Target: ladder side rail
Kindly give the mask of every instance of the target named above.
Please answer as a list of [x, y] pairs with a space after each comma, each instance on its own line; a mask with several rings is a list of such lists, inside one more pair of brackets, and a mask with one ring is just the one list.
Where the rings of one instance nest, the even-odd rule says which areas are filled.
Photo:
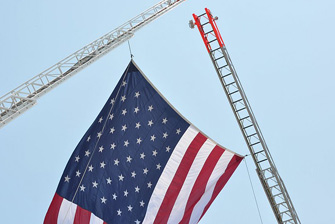
[[[239, 114], [235, 112], [236, 110], [235, 105], [234, 107], [232, 96], [230, 95], [228, 90], [226, 86], [225, 80], [222, 73], [220, 69], [217, 69], [219, 67], [218, 63], [215, 59], [215, 54], [216, 52], [211, 51], [212, 48], [209, 43], [211, 41], [208, 41], [207, 36], [204, 35], [205, 33], [200, 25], [200, 20], [197, 16], [193, 18], [197, 18], [196, 23], [197, 24], [199, 24], [198, 27], [203, 38], [212, 62], [216, 70], [218, 76], [221, 83], [230, 105], [234, 113], [233, 113], [235, 117], [238, 122], [239, 127], [247, 144], [248, 148], [251, 153], [252, 154], [256, 153], [250, 145], [250, 142], [245, 132], [247, 131], [243, 129], [243, 126], [240, 120]], [[268, 192], [265, 184], [261, 177], [259, 176], [260, 180], [265, 191], [270, 204], [271, 204], [271, 208], [273, 209], [274, 214], [278, 214], [279, 213], [278, 209], [274, 206], [276, 202], [268, 195], [272, 192]], [[224, 57], [230, 73], [232, 74], [233, 69], [232, 64], [228, 61], [222, 44], [218, 41], [219, 44], [221, 49], [221, 53], [222, 53]], [[206, 11], [208, 18], [209, 22], [212, 26], [213, 30], [215, 30], [215, 36], [218, 33], [213, 26], [213, 21], [210, 20], [211, 16], [207, 10]], [[261, 170], [260, 164], [258, 162], [256, 157], [252, 155], [252, 157], [257, 168], [257, 171]], [[237, 85], [238, 92], [241, 96], [242, 100], [243, 99], [243, 95], [241, 94], [240, 87], [239, 89]], [[280, 219], [276, 216], [278, 222], [282, 220]], [[257, 132], [256, 128], [255, 131]], [[236, 79], [235, 82], [236, 84]]]
[[[222, 49], [226, 60], [237, 86], [240, 91], [240, 93], [253, 124], [256, 132], [259, 137], [259, 140], [261, 143], [267, 158], [273, 173], [284, 197], [287, 204], [291, 212], [293, 213], [292, 218], [296, 220], [296, 223], [301, 223], [294, 208], [286, 188], [278, 172], [272, 157], [266, 143], [258, 124], [249, 102], [244, 91], [236, 72], [229, 55], [225, 45]], [[262, 169], [259, 163], [256, 162], [257, 171], [261, 175], [258, 175], [261, 180], [262, 185], [266, 185], [268, 188], [268, 182], [264, 180], [264, 177], [262, 173]], [[265, 191], [271, 194], [267, 196], [273, 197], [271, 191]], [[252, 154], [254, 161], [256, 161], [256, 157]], [[250, 149], [250, 145], [248, 143], [249, 150], [252, 152]], [[276, 205], [275, 200], [273, 205]], [[245, 131], [241, 131], [244, 133], [245, 137]], [[269, 200], [273, 200], [269, 198]], [[278, 209], [279, 212], [279, 208]]]
[[35, 99], [41, 96], [66, 79], [70, 77], [97, 59], [104, 55], [117, 46], [131, 38], [135, 32], [147, 24], [174, 8], [186, 0], [163, 0], [127, 22], [115, 29], [80, 49], [26, 82], [3, 96], [0, 99], [0, 128], [19, 115], [13, 115], [23, 109], [23, 104], [25, 109], [31, 107], [30, 102], [25, 101], [19, 102], [13, 100], [20, 96]]
[[[268, 192], [266, 186], [264, 182], [260, 176], [259, 172], [260, 168], [259, 169], [260, 166], [257, 161], [255, 156], [252, 156], [252, 158], [257, 168], [258, 177], [259, 177], [262, 184], [262, 186], [264, 190], [265, 191], [270, 204], [273, 205], [276, 203], [274, 201], [270, 196], [269, 198], [269, 194], [271, 194], [271, 192]], [[230, 102], [229, 104], [230, 104], [232, 111], [235, 111], [234, 105], [231, 103], [232, 101], [230, 97], [229, 93], [225, 87], [226, 84], [225, 84], [224, 80], [220, 71], [216, 69], [217, 74], [222, 85], [224, 90], [225, 94]], [[243, 135], [243, 137], [245, 141], [247, 144], [249, 151], [253, 154], [255, 153], [252, 147], [249, 146], [249, 141], [246, 135], [244, 134]], [[238, 121], [238, 125], [242, 133], [244, 132], [242, 124], [239, 122]], [[213, 64], [217, 67], [217, 65], [211, 54], [212, 53], [208, 53], [211, 55], [210, 57]], [[240, 119], [237, 113], [233, 113], [237, 121], [241, 120]], [[271, 206], [272, 209], [275, 215], [276, 214], [278, 213], [274, 206]], [[279, 224], [281, 220], [278, 220], [277, 215], [276, 217], [276, 218]]]
[[[243, 134], [243, 137], [246, 143], [251, 154], [257, 169], [256, 169], [264, 190], [265, 190], [268, 199], [272, 209], [274, 213], [275, 214], [279, 213], [278, 209], [273, 205], [275, 205], [275, 201], [274, 200], [271, 196], [271, 192], [268, 190], [266, 182], [262, 180], [264, 179], [259, 174], [262, 169], [257, 158], [258, 157], [253, 156], [255, 152], [253, 148], [250, 145], [250, 141], [247, 137], [247, 136], [245, 132], [247, 131], [243, 129], [243, 125], [240, 120], [239, 114], [235, 112], [236, 110], [234, 107], [233, 101], [231, 96], [230, 96], [225, 83], [220, 70], [216, 70], [219, 77], [225, 93], [228, 99], [230, 105], [234, 113], [233, 113], [238, 123], [240, 129]], [[213, 56], [211, 53], [211, 58], [214, 65], [215, 66], [217, 67], [217, 65], [214, 59], [213, 60]], [[278, 219], [277, 215], [276, 215], [276, 220], [280, 223], [281, 219]], [[237, 87], [238, 88], [242, 98], [243, 100], [243, 96], [241, 93], [240, 89]], [[232, 68], [229, 68], [230, 72], [232, 72]], [[224, 52], [223, 47], [222, 49], [221, 48], [223, 54]], [[230, 63], [227, 63], [229, 67], [230, 67]], [[254, 126], [256, 132], [258, 131], [257, 130]], [[252, 120], [251, 116], [250, 119]]]
[[[249, 145], [251, 145], [250, 141], [247, 137], [246, 132], [243, 128], [243, 126], [238, 115], [238, 113], [235, 113], [236, 109], [235, 110], [233, 102], [229, 94], [229, 93], [225, 87], [224, 89], [227, 97], [228, 97], [229, 102], [232, 109], [234, 111], [234, 115], [238, 123], [240, 129], [243, 134], [243, 137], [246, 142], [255, 164], [257, 173], [260, 180], [263, 188], [266, 193], [268, 199], [270, 204], [273, 211], [276, 216], [278, 223], [282, 223], [282, 222], [281, 218], [276, 215], [279, 214], [279, 210], [275, 207], [276, 203], [272, 196], [271, 195], [271, 191], [268, 189], [267, 182], [262, 179], [264, 179], [261, 173], [262, 168], [256, 156], [254, 156], [255, 152], [253, 148]], [[218, 74], [220, 78], [221, 79], [219, 80], [223, 80], [222, 75], [221, 76], [219, 72]], [[258, 136], [257, 128], [253, 125]], [[223, 87], [226, 85], [221, 81], [221, 83]], [[250, 115], [249, 111], [248, 111], [250, 119], [253, 120], [251, 116]], [[243, 96], [240, 90], [240, 93], [243, 100]], [[261, 147], [264, 149], [264, 146]], [[263, 143], [261, 140], [261, 144]], [[222, 52], [224, 52], [223, 49]]]
[[[194, 14], [195, 23], [198, 27], [207, 49], [225, 92], [243, 135], [256, 166], [258, 170], [256, 170], [268, 199], [275, 215], [277, 219], [278, 223], [301, 223], [294, 208], [285, 186], [278, 173], [270, 153], [264, 139], [255, 117], [237, 74], [217, 27], [213, 17], [208, 9], [205, 9], [206, 11], [208, 22], [201, 24], [200, 22], [200, 18], [203, 14], [198, 17]], [[253, 126], [255, 133], [248, 136], [246, 129], [243, 124], [245, 118], [250, 118], [252, 124], [247, 127]], [[229, 85], [234, 84], [236, 89], [233, 93], [239, 94], [238, 100], [234, 101], [232, 95], [229, 91]], [[211, 24], [213, 30], [206, 33], [203, 27], [208, 23]], [[253, 146], [261, 142], [262, 149], [258, 152], [254, 151]], [[225, 77], [232, 75], [234, 81], [226, 85]], [[238, 111], [247, 110], [248, 116], [241, 118]], [[218, 60], [222, 58], [225, 58], [226, 65], [219, 67]], [[215, 40], [208, 41], [208, 34], [213, 32], [215, 33]], [[212, 50], [211, 43], [215, 42], [219, 44], [220, 47]], [[263, 160], [259, 160], [257, 154], [261, 152], [265, 154]], [[228, 67], [227, 69], [230, 73], [223, 75], [221, 68]], [[258, 143], [251, 143], [251, 136], [256, 136]], [[236, 103], [242, 101], [243, 108], [237, 109]], [[216, 58], [216, 54], [220, 49], [223, 56]], [[262, 168], [261, 163], [267, 163], [266, 168]], [[271, 176], [266, 178], [266, 172], [270, 172]], [[273, 190], [280, 193], [274, 194]], [[278, 203], [276, 198], [281, 200]], [[269, 183], [271, 179], [272, 184]], [[283, 219], [288, 217], [288, 219]]]
[[[269, 164], [272, 169], [272, 173], [273, 173], [277, 183], [279, 186], [287, 204], [290, 210], [293, 213], [292, 218], [297, 217], [296, 213], [292, 205], [292, 203], [288, 195], [286, 188], [283, 183], [282, 179], [280, 177], [276, 167], [266, 143], [253, 112], [250, 105], [249, 101], [248, 101], [242, 86], [235, 70], [231, 61], [228, 53], [226, 47], [222, 47], [222, 50], [234, 79], [237, 87], [240, 91], [241, 96], [254, 126], [256, 132], [259, 137], [259, 140], [261, 144]], [[255, 162], [257, 168], [258, 175], [261, 180], [262, 185], [265, 185], [267, 190], [269, 188], [268, 182], [264, 180], [263, 174], [262, 173], [262, 169], [259, 163]], [[268, 190], [266, 192], [271, 204], [277, 205], [272, 195], [271, 190]], [[248, 144], [249, 150], [254, 153], [251, 154], [254, 159], [254, 162], [257, 158], [252, 154], [256, 153], [251, 150], [250, 144]], [[280, 216], [279, 212], [279, 208], [277, 208], [277, 212], [274, 213], [278, 216]], [[245, 138], [247, 140], [245, 131], [242, 128]], [[282, 217], [280, 217], [281, 222], [283, 222]], [[241, 124], [240, 127], [241, 129]]]
[[[209, 43], [212, 42], [207, 39], [204, 30], [200, 25], [197, 24], [201, 24], [200, 21], [199, 17], [193, 14], [193, 16], [195, 20], [195, 24], [199, 25], [197, 26], [200, 32], [208, 52], [210, 56], [212, 62], [215, 68], [218, 68], [219, 66], [215, 60], [215, 56], [213, 52], [211, 52], [212, 48]], [[230, 96], [228, 91], [226, 87], [225, 89], [226, 84], [223, 75], [219, 69], [216, 69], [217, 74], [222, 85], [225, 93], [229, 101], [232, 102], [231, 96]], [[254, 152], [252, 148], [249, 147], [249, 141], [245, 134], [243, 134], [243, 137], [247, 143], [249, 150], [249, 151]], [[241, 120], [238, 113], [233, 113], [237, 121]], [[239, 127], [242, 133], [244, 132], [242, 124], [238, 122]], [[235, 109], [233, 103], [229, 103], [233, 111], [235, 111]], [[257, 167], [260, 165], [256, 162], [256, 158], [252, 156], [253, 159]], [[269, 200], [270, 204], [274, 204], [274, 202], [270, 200], [271, 199], [267, 196]], [[266, 189], [262, 182], [262, 184], [264, 190]], [[274, 214], [279, 213], [274, 210]], [[272, 210], [273, 209], [275, 207], [271, 206]], [[259, 168], [256, 169], [259, 170]]]
[[[269, 164], [276, 180], [276, 182], [279, 186], [282, 193], [285, 198], [284, 202], [285, 201], [290, 211], [295, 214], [291, 217], [296, 220], [296, 223], [301, 223], [294, 208], [286, 188], [278, 172], [272, 157], [266, 143], [259, 126], [246, 95], [233, 65], [228, 52], [225, 46], [223, 46], [222, 51], [225, 57], [227, 63], [232, 74], [237, 87], [239, 90], [245, 106], [251, 119], [258, 137], [263, 149]], [[271, 190], [269, 190], [269, 186], [268, 181], [264, 180], [263, 169], [258, 162], [256, 157], [253, 154], [255, 153], [250, 146], [248, 138], [246, 137], [246, 133], [242, 126], [240, 122], [238, 122], [241, 130], [244, 136], [244, 138], [248, 144], [249, 151], [252, 152], [252, 157], [256, 165], [258, 175], [269, 200], [270, 204], [272, 204], [276, 207], [275, 214], [279, 216], [278, 219], [283, 222], [282, 218], [280, 215], [280, 211], [272, 194]], [[271, 208], [275, 209], [272, 205]], [[233, 106], [233, 104], [230, 105]]]
[[244, 90], [236, 71], [229, 55], [226, 47], [224, 45], [223, 49], [223, 53], [228, 63], [227, 63], [233, 75], [234, 81], [235, 79], [236, 84], [240, 90], [240, 93], [248, 111], [255, 127], [257, 134], [259, 137], [264, 149], [267, 154], [267, 156], [272, 163], [273, 167], [277, 168], [276, 167], [269, 150], [268, 149], [267, 145], [257, 121], [254, 114], [249, 102], [247, 98]]
[[[246, 95], [239, 79], [236, 71], [233, 64], [220, 33], [213, 17], [209, 9], [205, 8], [207, 18], [214, 32], [216, 40], [218, 42], [227, 65], [229, 66], [229, 70], [232, 75], [232, 76], [243, 101], [243, 103], [246, 108], [245, 108], [248, 112], [250, 118], [261, 143], [262, 143], [263, 148], [267, 148], [267, 146], [258, 124]], [[215, 57], [215, 53], [213, 52], [212, 51], [211, 56], [213, 62], [215, 67], [219, 67], [219, 66], [215, 60], [213, 60]], [[233, 101], [232, 97], [230, 96], [228, 92], [227, 91], [227, 96], [229, 101], [233, 102]], [[243, 134], [247, 137], [247, 134], [241, 125], [241, 130]], [[268, 150], [267, 151], [267, 152], [272, 161], [273, 161], [271, 156]], [[249, 140], [247, 138], [246, 142], [249, 144]], [[218, 75], [222, 78], [222, 73]], [[235, 108], [233, 107], [233, 111], [235, 112]], [[253, 149], [249, 150], [253, 152]], [[220, 73], [221, 73], [219, 69], [218, 71]], [[233, 106], [233, 103], [231, 105]]]
[[[222, 51], [225, 57], [227, 63], [232, 74], [238, 90], [239, 90], [241, 97], [252, 122], [255, 130], [259, 139], [261, 143], [267, 158], [271, 163], [272, 167], [276, 168], [275, 167], [275, 165], [271, 156], [264, 138], [259, 127], [256, 119], [249, 102], [235, 70], [233, 65], [231, 61], [227, 50], [226, 47], [222, 47]], [[243, 134], [246, 135], [246, 133], [243, 129]], [[258, 166], [260, 170], [262, 170], [261, 166]]]

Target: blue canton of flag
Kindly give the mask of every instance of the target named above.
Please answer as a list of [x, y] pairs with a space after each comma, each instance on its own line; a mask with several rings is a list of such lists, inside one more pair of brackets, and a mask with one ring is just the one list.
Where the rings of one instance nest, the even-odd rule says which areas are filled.
[[197, 223], [201, 218], [241, 161], [242, 157], [218, 145], [187, 121], [171, 106], [153, 86], [132, 61], [131, 61], [112, 94], [103, 108], [74, 151], [65, 169], [44, 221], [49, 224], [58, 223], [95, 223], [99, 224], [108, 223]]

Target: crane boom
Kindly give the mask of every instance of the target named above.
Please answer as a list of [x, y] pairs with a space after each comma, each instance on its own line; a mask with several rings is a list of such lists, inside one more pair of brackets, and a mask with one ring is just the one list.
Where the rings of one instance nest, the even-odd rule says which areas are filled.
[[2, 127], [31, 107], [36, 104], [36, 99], [43, 95], [90, 64], [133, 36], [135, 32], [147, 24], [175, 7], [186, 0], [163, 0], [112, 31], [94, 41], [42, 72], [18, 87], [6, 94], [0, 98], [0, 128]]
[[193, 14], [194, 21], [190, 20], [190, 26], [192, 29], [196, 25], [199, 30], [206, 47], [227, 97], [244, 138], [256, 166], [257, 173], [277, 220], [278, 224], [299, 224], [301, 223], [295, 210], [284, 183], [279, 174], [270, 153], [247, 98], [222, 38], [215, 22], [217, 18], [213, 18], [211, 12], [206, 8], [204, 13], [198, 16]]

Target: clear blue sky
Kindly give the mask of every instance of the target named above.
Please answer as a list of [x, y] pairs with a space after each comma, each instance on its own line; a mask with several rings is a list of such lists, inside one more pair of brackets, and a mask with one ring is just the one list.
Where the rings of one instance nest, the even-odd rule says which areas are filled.
[[[219, 19], [217, 23], [280, 174], [284, 181], [302, 223], [335, 223], [334, 212], [335, 187], [334, 174], [335, 166], [334, 159], [335, 153], [333, 140], [335, 122], [334, 113], [335, 80], [333, 71], [335, 49], [334, 14], [335, 2], [330, 0], [256, 1], [188, 0], [175, 9], [137, 32], [131, 42], [134, 60], [154, 84], [180, 112], [206, 134], [222, 145], [241, 154], [248, 154], [247, 148], [213, 67], [197, 30], [190, 30], [187, 23], [192, 17], [192, 13], [201, 14], [207, 6]], [[0, 210], [2, 223], [42, 223], [67, 161], [76, 145], [104, 104], [130, 60], [127, 44], [123, 44], [40, 99], [37, 105], [0, 130], [1, 171], [0, 176]], [[0, 96], [5, 94], [75, 51], [113, 29], [158, 2], [158, 0], [134, 1], [80, 0], [66, 1], [19, 0], [15, 1], [0, 1], [0, 39], [2, 43], [0, 58]], [[239, 167], [201, 222], [206, 224], [227, 223], [231, 224], [260, 223], [244, 163]], [[249, 156], [247, 159], [264, 223], [276, 223], [273, 214], [255, 172], [252, 161]]]

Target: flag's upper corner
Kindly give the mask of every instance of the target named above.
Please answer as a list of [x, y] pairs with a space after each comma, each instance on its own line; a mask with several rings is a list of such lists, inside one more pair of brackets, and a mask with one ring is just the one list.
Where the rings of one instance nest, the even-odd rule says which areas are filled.
[[127, 71], [131, 72], [136, 71], [140, 71], [140, 70], [137, 65], [133, 59], [131, 59], [127, 67]]

